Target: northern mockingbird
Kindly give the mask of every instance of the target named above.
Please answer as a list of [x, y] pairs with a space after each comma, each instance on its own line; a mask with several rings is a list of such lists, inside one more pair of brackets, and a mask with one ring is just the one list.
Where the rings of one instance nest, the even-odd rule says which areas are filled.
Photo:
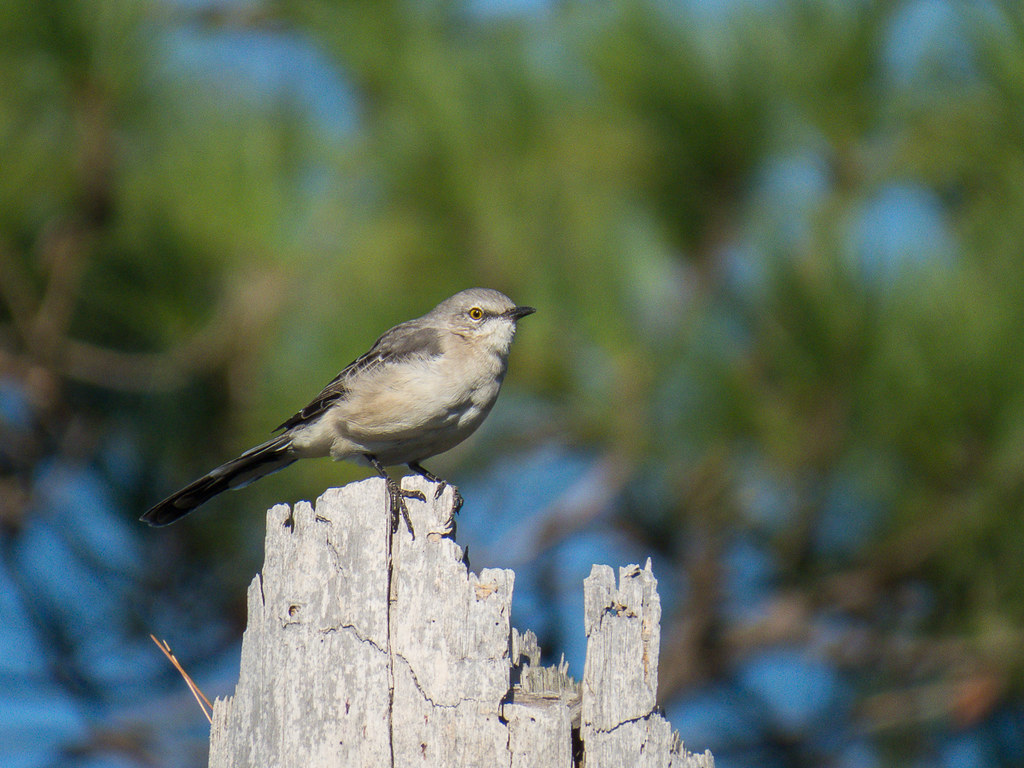
[[[425, 499], [420, 491], [405, 491], [385, 472], [385, 466], [403, 464], [437, 484], [435, 496], [439, 496], [447, 483], [422, 467], [419, 462], [450, 449], [474, 432], [494, 405], [507, 369], [507, 360], [518, 320], [536, 310], [516, 304], [496, 290], [475, 288], [455, 294], [421, 317], [399, 324], [382, 335], [369, 351], [344, 368], [309, 404], [278, 427], [283, 433], [222, 465], [149, 509], [140, 519], [156, 527], [171, 524], [225, 490], [239, 488], [304, 458], [330, 456], [336, 460], [366, 460], [387, 483], [393, 530], [401, 513], [412, 532], [404, 498]], [[455, 490], [456, 509], [463, 500]]]

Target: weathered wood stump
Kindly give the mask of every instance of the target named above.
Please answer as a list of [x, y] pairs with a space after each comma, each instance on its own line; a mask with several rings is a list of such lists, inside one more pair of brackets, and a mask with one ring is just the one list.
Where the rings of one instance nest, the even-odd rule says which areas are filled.
[[278, 505], [268, 511], [264, 570], [254, 578], [248, 593], [248, 627], [243, 637], [240, 675], [234, 696], [215, 702], [209, 765], [213, 768], [252, 766], [315, 768], [362, 766], [498, 766], [526, 767], [677, 766], [714, 768], [711, 753], [689, 754], [655, 707], [658, 668], [660, 604], [650, 566], [620, 568], [618, 587], [611, 567], [596, 565], [584, 584], [588, 649], [582, 686], [565, 675], [565, 666], [541, 668], [536, 636], [511, 629], [509, 619], [514, 573], [506, 569], [484, 569], [478, 575], [468, 571], [455, 541], [451, 488], [434, 500], [435, 485], [412, 475], [404, 479], [405, 487], [422, 491], [428, 502], [408, 502], [415, 538], [401, 525], [392, 535], [384, 482], [376, 478], [327, 491], [315, 504]]

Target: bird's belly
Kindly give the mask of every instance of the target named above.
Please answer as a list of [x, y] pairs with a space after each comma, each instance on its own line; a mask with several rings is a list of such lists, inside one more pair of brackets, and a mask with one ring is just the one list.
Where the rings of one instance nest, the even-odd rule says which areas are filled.
[[452, 387], [450, 382], [423, 375], [416, 381], [400, 382], [364, 391], [361, 397], [341, 404], [324, 417], [331, 439], [330, 455], [339, 460], [362, 454], [372, 454], [387, 465], [419, 461], [448, 450], [464, 440], [479, 426], [489, 412], [496, 398], [500, 384], [464, 388]]

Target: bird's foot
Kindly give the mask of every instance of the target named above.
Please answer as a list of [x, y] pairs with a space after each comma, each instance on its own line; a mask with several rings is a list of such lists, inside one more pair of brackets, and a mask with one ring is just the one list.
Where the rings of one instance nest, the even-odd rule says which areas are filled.
[[391, 527], [392, 535], [398, 530], [399, 518], [403, 519], [412, 538], [416, 539], [409, 515], [406, 499], [415, 499], [425, 503], [425, 495], [419, 491], [402, 489], [396, 482], [389, 477], [387, 482], [389, 497], [389, 505], [392, 518]]
[[439, 499], [447, 487], [451, 487], [453, 494], [453, 513], [458, 514], [464, 504], [464, 499], [456, 486], [442, 479], [438, 479], [435, 489], [434, 498], [435, 500]]
[[397, 531], [399, 517], [403, 518], [411, 536], [415, 540], [415, 535], [409, 515], [405, 499], [410, 498], [425, 502], [425, 495], [421, 491], [407, 490], [403, 489], [386, 471], [382, 463], [373, 455], [367, 453], [366, 458], [386, 483], [389, 499], [389, 507], [392, 518], [391, 529], [392, 535]]
[[[464, 499], [456, 486], [452, 485], [453, 495], [453, 510], [454, 514], [458, 514], [462, 507], [464, 502]], [[443, 486], [440, 490], [443, 491]]]
[[446, 487], [451, 487], [453, 492], [453, 512], [457, 515], [463, 505], [464, 500], [457, 487], [422, 467], [418, 462], [412, 462], [408, 464], [409, 468], [416, 472], [431, 482], [435, 483], [434, 499], [436, 500], [440, 498]]

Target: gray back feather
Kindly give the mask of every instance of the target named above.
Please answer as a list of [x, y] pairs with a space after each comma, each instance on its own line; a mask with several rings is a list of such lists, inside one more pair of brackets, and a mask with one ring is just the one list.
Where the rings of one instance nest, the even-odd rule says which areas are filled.
[[399, 324], [386, 332], [375, 342], [371, 349], [348, 365], [305, 407], [274, 430], [287, 429], [313, 421], [338, 400], [343, 399], [347, 392], [347, 382], [386, 363], [416, 357], [427, 358], [439, 356], [442, 352], [440, 332], [436, 328], [421, 326], [422, 318]]

